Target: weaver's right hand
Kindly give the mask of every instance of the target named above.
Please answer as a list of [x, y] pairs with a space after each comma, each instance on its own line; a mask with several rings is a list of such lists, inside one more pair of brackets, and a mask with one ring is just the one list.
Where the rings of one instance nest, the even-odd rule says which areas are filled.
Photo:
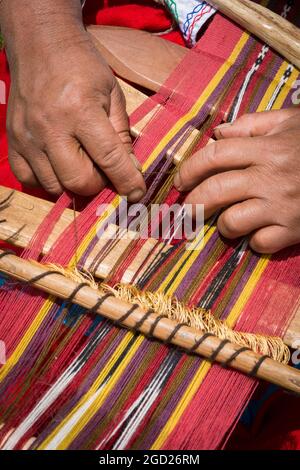
[[[93, 44], [81, 21], [80, 3], [73, 0], [55, 0], [47, 5], [44, 0], [26, 2], [22, 0], [4, 0], [1, 11], [1, 25], [4, 31], [12, 81], [9, 100], [7, 123], [10, 165], [17, 178], [26, 185], [35, 185], [40, 184], [50, 193], [58, 194], [67, 189], [82, 195], [94, 195], [105, 186], [107, 179], [111, 181], [119, 193], [127, 196], [131, 203], [139, 200], [145, 192], [145, 184], [132, 150], [124, 97], [115, 77]], [[41, 3], [45, 9], [41, 16]], [[29, 16], [28, 21], [24, 21], [24, 16]]]

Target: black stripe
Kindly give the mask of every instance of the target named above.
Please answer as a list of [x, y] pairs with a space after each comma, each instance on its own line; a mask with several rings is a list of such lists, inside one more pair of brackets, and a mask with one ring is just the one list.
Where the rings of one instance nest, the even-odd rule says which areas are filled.
[[230, 366], [231, 363], [242, 353], [247, 351], [251, 351], [251, 349], [247, 347], [242, 347], [230, 356], [227, 360], [222, 363], [222, 366], [226, 368], [226, 367]]
[[227, 344], [230, 342], [228, 339], [226, 339], [222, 341], [221, 342], [214, 352], [213, 352], [209, 358], [210, 361], [214, 362], [216, 359], [218, 355], [225, 346]]
[[93, 313], [97, 313], [98, 310], [107, 298], [112, 297], [114, 297], [114, 294], [112, 293], [106, 293], [105, 295], [100, 298], [99, 299], [94, 306], [90, 309], [89, 308], [89, 312]]
[[211, 337], [215, 337], [215, 335], [211, 333], [207, 332], [200, 338], [195, 342], [194, 346], [189, 349], [189, 352], [192, 353], [196, 351], [199, 347], [207, 338]]
[[162, 314], [160, 316], [159, 314], [153, 323], [149, 331], [148, 335], [150, 336], [154, 336], [154, 332], [156, 327], [161, 319], [166, 318], [167, 318], [167, 316]]
[[269, 357], [268, 355], [264, 355], [259, 359], [253, 368], [250, 372], [249, 375], [253, 377], [256, 377], [258, 373], [259, 369], [263, 363], [266, 359], [269, 359]]
[[149, 309], [135, 325], [136, 330], [137, 329], [140, 329], [143, 324], [147, 319], [148, 317], [154, 313], [154, 310], [153, 309]]
[[133, 305], [122, 317], [117, 320], [116, 319], [116, 323], [123, 323], [126, 319], [130, 317], [130, 316], [134, 311], [135, 310], [140, 307], [139, 306], [138, 304], [133, 304]]
[[171, 343], [174, 338], [180, 329], [183, 327], [190, 326], [186, 323], [179, 323], [173, 330], [169, 336], [164, 342], [167, 343]]

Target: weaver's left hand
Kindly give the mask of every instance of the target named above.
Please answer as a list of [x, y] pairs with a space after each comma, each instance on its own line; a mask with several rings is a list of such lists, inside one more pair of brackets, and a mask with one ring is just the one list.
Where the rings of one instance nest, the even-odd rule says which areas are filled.
[[233, 123], [220, 126], [214, 131], [218, 141], [207, 146], [183, 163], [173, 182], [179, 191], [190, 191], [185, 202], [191, 204], [204, 204], [206, 219], [221, 208], [225, 208], [218, 219], [218, 230], [227, 238], [233, 239], [250, 234], [250, 246], [259, 253], [274, 253], [286, 247], [300, 242], [300, 109], [292, 108], [291, 109], [244, 115]]

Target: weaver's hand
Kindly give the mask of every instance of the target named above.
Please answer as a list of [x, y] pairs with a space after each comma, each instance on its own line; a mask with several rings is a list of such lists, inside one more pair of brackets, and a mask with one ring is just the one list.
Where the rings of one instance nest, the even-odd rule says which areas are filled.
[[[138, 201], [145, 193], [145, 184], [132, 150], [124, 97], [120, 88], [111, 71], [93, 44], [88, 34], [83, 27], [81, 17], [80, 2], [75, 0], [56, 0], [49, 2], [33, 0], [29, 2], [22, 1], [23, 6], [11, 0], [19, 16], [14, 11], [12, 19], [8, 20], [2, 11], [6, 28], [11, 33], [16, 32], [15, 39], [8, 35], [7, 48], [12, 81], [8, 108], [7, 127], [9, 143], [9, 159], [13, 172], [22, 183], [29, 185], [41, 184], [50, 193], [61, 193], [65, 188], [79, 194], [86, 195], [96, 194], [105, 186], [106, 178], [111, 181], [120, 194], [128, 196], [130, 201]], [[29, 9], [31, 17], [25, 25], [30, 31], [25, 42], [19, 30], [25, 27], [20, 22], [20, 15], [26, 15]], [[45, 9], [40, 13], [41, 3]], [[6, 10], [10, 8], [6, 0]]]
[[300, 242], [300, 109], [292, 109], [245, 115], [232, 124], [220, 126], [214, 131], [218, 140], [195, 154], [183, 164], [175, 178], [175, 185], [179, 191], [190, 191], [185, 202], [192, 204], [204, 204], [206, 218], [222, 208], [226, 208], [218, 218], [218, 229], [226, 237], [232, 239], [250, 234], [250, 246], [256, 251], [262, 253], [274, 253], [286, 247]]

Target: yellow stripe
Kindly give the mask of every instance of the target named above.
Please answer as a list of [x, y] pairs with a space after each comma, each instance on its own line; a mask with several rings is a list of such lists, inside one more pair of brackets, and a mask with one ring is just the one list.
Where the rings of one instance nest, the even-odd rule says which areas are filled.
[[210, 365], [207, 361], [203, 361], [198, 369], [193, 376], [192, 380], [174, 411], [172, 415], [167, 422], [154, 443], [152, 445], [150, 450], [160, 450], [167, 439], [179, 421], [182, 415], [190, 402], [199, 388], [204, 378], [210, 369]]
[[90, 231], [86, 234], [69, 263], [69, 266], [76, 264], [76, 260], [82, 256], [88, 247], [90, 243], [97, 234], [97, 232], [105, 222], [108, 217], [110, 216], [120, 203], [120, 196], [117, 195], [108, 205], [108, 207], [104, 215], [101, 215], [97, 221], [97, 223], [91, 227]]
[[173, 127], [164, 137], [150, 155], [143, 167], [144, 172], [152, 164], [155, 159], [168, 143], [177, 132], [190, 120], [197, 115], [203, 104], [208, 98], [212, 93], [227, 72], [235, 62], [239, 54], [249, 38], [248, 33], [243, 33], [239, 41], [230, 56], [225, 63], [221, 66], [219, 70], [198, 99], [192, 107], [189, 112], [180, 118]]
[[[265, 93], [257, 109], [258, 113], [266, 110], [269, 103], [288, 65], [287, 61], [283, 63]], [[298, 77], [299, 71], [294, 69], [286, 84], [284, 88], [281, 92], [280, 95], [274, 104], [273, 109], [281, 109], [286, 98], [293, 84]]]
[[293, 85], [298, 78], [299, 76], [299, 70], [298, 70], [294, 68], [291, 75], [288, 79], [285, 85], [283, 90], [281, 92], [274, 105], [273, 109], [281, 109], [288, 95], [291, 90]]
[[[199, 388], [211, 367], [211, 363], [204, 360], [195, 374], [191, 383], [185, 392], [173, 413], [152, 446], [151, 450], [156, 450], [161, 449], [171, 433], [178, 423], [181, 417], [193, 398], [196, 392]], [[250, 277], [247, 283], [226, 321], [230, 327], [234, 326], [247, 302], [265, 270], [268, 264], [270, 257], [266, 257], [259, 260], [257, 265]]]
[[[125, 357], [119, 365], [112, 376], [102, 389], [101, 393], [89, 407], [84, 414], [76, 424], [58, 445], [57, 449], [62, 450], [68, 448], [71, 443], [88, 423], [99, 409], [109, 394], [120, 378], [122, 374], [135, 354], [144, 339], [143, 336], [139, 336]], [[117, 348], [113, 355], [105, 366], [101, 371], [99, 375], [89, 390], [81, 399], [78, 403], [59, 425], [52, 432], [45, 441], [43, 441], [39, 447], [39, 451], [45, 449], [60, 430], [72, 417], [80, 408], [95, 393], [112, 367], [118, 360], [132, 338], [133, 334], [130, 331], [125, 337]]]
[[[176, 264], [172, 269], [166, 278], [161, 284], [158, 291], [163, 291], [167, 292], [171, 294], [175, 291], [189, 270], [192, 265], [201, 253], [216, 230], [216, 227], [212, 226], [207, 232], [204, 237], [202, 244], [199, 249], [195, 249], [194, 251], [186, 250]], [[172, 285], [168, 286], [169, 282], [175, 274], [177, 273]], [[207, 227], [206, 225], [205, 229], [206, 231]], [[188, 259], [188, 262], [185, 261]]]
[[231, 311], [226, 320], [230, 327], [234, 327], [235, 324], [245, 306], [254, 290], [266, 268], [271, 258], [270, 256], [262, 256], [259, 260], [249, 279]]
[[27, 331], [23, 335], [21, 340], [17, 346], [12, 354], [1, 369], [0, 372], [0, 381], [2, 381], [16, 364], [19, 360], [22, 355], [47, 314], [52, 306], [55, 299], [53, 296], [49, 296], [43, 306], [30, 325]]
[[[180, 118], [159, 143], [149, 156], [143, 166], [143, 171], [146, 171], [150, 166], [158, 155], [173, 137], [190, 119], [197, 115], [203, 104], [208, 98], [235, 61], [247, 41], [249, 37], [248, 33], [243, 33], [239, 41], [228, 59], [219, 70], [213, 79], [208, 85], [196, 102], [192, 107], [189, 112]], [[86, 236], [77, 252], [72, 259], [69, 264], [73, 266], [76, 261], [76, 257], [80, 257], [92, 239], [96, 234], [94, 226]], [[111, 203], [114, 208], [118, 207], [120, 203], [120, 197], [116, 196]]]
[[[23, 336], [20, 342], [16, 347], [14, 351], [0, 371], [0, 381], [4, 379], [18, 361], [41, 324], [45, 317], [47, 315], [55, 300], [54, 296], [49, 296]], [[73, 256], [69, 264], [71, 267], [76, 261], [77, 257], [81, 256], [87, 248], [92, 239], [96, 236], [97, 230], [100, 228], [101, 224], [105, 222], [104, 218], [100, 217], [96, 226], [93, 226], [89, 232], [86, 235], [78, 248], [76, 252]], [[114, 208], [118, 206], [118, 196], [112, 202], [110, 207], [107, 213], [107, 217], [112, 213]]]

